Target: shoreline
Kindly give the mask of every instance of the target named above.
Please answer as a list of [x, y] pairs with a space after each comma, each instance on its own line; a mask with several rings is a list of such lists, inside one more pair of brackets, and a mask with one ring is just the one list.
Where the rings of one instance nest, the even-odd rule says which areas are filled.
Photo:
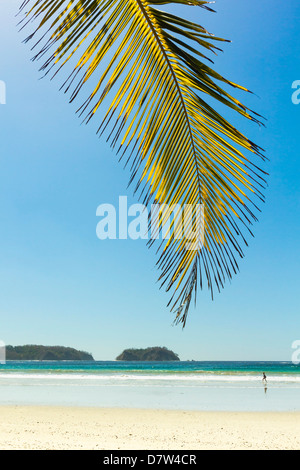
[[247, 449], [258, 450], [269, 449], [300, 450], [300, 411], [186, 411], [154, 409], [122, 408], [100, 408], [84, 406], [65, 406], [1, 405], [0, 440], [0, 450], [86, 450], [221, 450], [225, 449], [240, 450]]

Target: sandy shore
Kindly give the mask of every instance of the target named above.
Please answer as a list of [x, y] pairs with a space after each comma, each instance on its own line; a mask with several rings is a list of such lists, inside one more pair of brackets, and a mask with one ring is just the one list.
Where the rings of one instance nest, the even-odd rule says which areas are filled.
[[300, 412], [261, 412], [209, 412], [149, 410], [59, 407], [3, 406], [0, 409], [0, 450], [19, 449], [61, 449], [150, 450], [246, 449], [279, 449], [300, 450]]

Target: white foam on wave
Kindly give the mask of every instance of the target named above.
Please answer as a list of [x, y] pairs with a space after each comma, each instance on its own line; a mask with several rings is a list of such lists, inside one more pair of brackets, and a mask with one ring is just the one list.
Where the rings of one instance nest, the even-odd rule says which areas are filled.
[[[0, 380], [28, 380], [33, 381], [37, 380], [54, 381], [74, 381], [117, 382], [130, 382], [134, 381], [143, 382], [152, 382], [152, 381], [185, 383], [192, 382], [200, 383], [207, 382], [225, 382], [229, 383], [248, 382], [257, 383], [262, 382], [261, 375], [239, 374], [234, 375], [214, 373], [214, 374], [163, 374], [93, 374], [87, 373], [83, 374], [75, 373], [22, 373], [8, 372], [6, 373], [0, 373]], [[273, 375], [268, 377], [268, 383], [300, 383], [300, 375]]]

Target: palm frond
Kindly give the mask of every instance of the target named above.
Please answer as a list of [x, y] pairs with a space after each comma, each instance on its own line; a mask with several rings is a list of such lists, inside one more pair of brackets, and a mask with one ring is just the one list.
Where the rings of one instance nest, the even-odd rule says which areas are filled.
[[[216, 108], [223, 105], [249, 120], [261, 124], [261, 117], [232, 96], [225, 88], [248, 90], [224, 78], [211, 68], [212, 60], [209, 55], [218, 53], [220, 44], [225, 40], [211, 35], [203, 26], [160, 9], [161, 5], [180, 4], [190, 8], [212, 10], [208, 2], [195, 0], [152, 1], [140, 0], [26, 0], [20, 8], [24, 12], [23, 27], [35, 20], [38, 26], [26, 40], [39, 37], [33, 48], [40, 48], [33, 59], [46, 58], [41, 68], [47, 75], [51, 70], [54, 76], [69, 64], [72, 71], [62, 85], [65, 92], [70, 92], [70, 103], [80, 95], [81, 103], [78, 112], [88, 124], [100, 107], [105, 110], [98, 129], [99, 134], [105, 133], [121, 159], [127, 154], [126, 164], [131, 164], [131, 181], [137, 180], [136, 189], [147, 205], [155, 203], [169, 208], [186, 206], [194, 208], [200, 205], [204, 208], [204, 241], [191, 250], [190, 245], [192, 239], [198, 243], [199, 229], [193, 214], [185, 215], [189, 227], [181, 238], [177, 236], [179, 228], [174, 218], [169, 227], [169, 238], [162, 241], [159, 248], [158, 266], [161, 271], [160, 280], [167, 290], [172, 292], [170, 303], [176, 321], [185, 324], [192, 297], [196, 295], [197, 285], [204, 286], [205, 280], [212, 293], [216, 287], [219, 291], [238, 269], [236, 258], [244, 256], [239, 239], [247, 244], [244, 231], [251, 233], [250, 226], [256, 219], [256, 200], [264, 201], [265, 172], [258, 167], [257, 160], [265, 160], [262, 149], [236, 129]], [[168, 219], [165, 212], [158, 224], [158, 231], [162, 230]]]

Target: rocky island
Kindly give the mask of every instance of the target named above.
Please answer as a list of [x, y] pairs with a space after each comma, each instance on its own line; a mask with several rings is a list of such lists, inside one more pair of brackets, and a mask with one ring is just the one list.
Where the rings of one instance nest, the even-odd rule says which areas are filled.
[[21, 346], [12, 346], [8, 345], [6, 348], [6, 360], [35, 360], [46, 361], [44, 360], [52, 361], [60, 360], [85, 361], [95, 361], [92, 355], [84, 351], [80, 351], [73, 348], [60, 346], [27, 345]]
[[164, 347], [150, 347], [145, 349], [126, 349], [115, 359], [118, 361], [178, 361], [180, 360], [177, 354], [170, 350]]

